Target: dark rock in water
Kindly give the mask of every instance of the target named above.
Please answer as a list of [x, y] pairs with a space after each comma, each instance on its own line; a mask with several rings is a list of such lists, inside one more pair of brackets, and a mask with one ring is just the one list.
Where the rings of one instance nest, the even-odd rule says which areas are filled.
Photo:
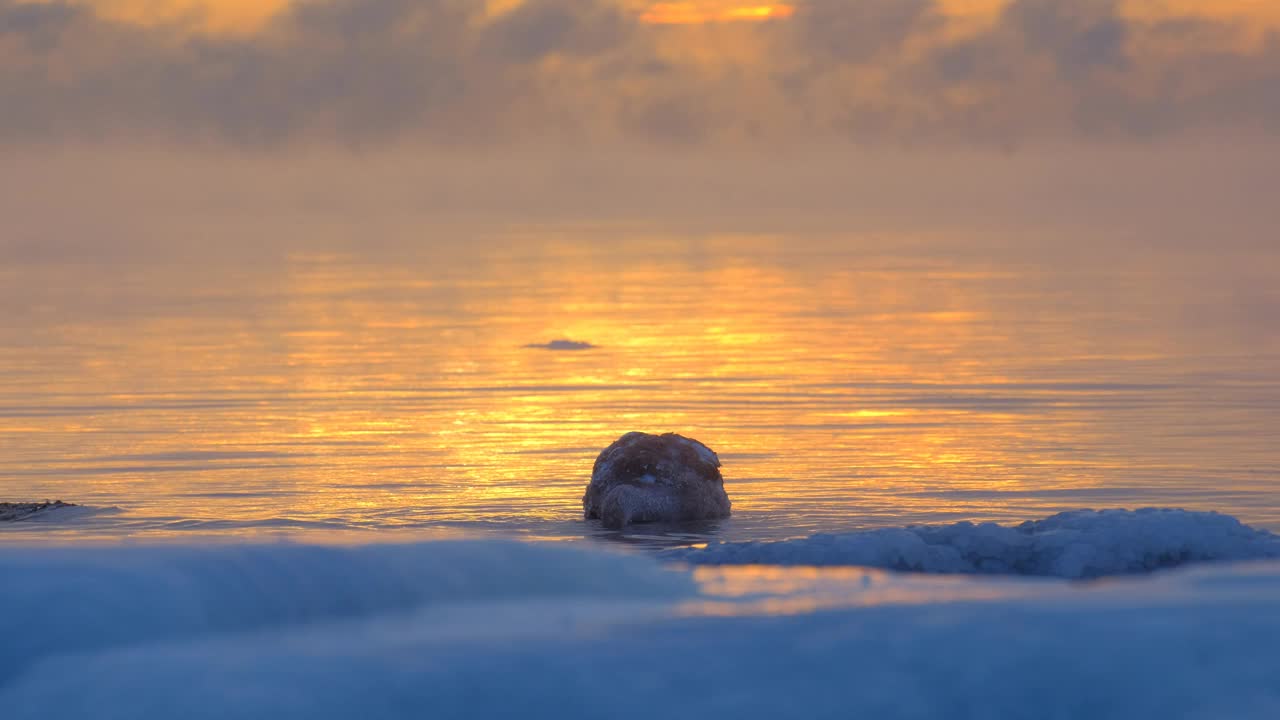
[[584, 342], [565, 339], [557, 339], [547, 343], [535, 344], [529, 344], [525, 346], [526, 348], [550, 350], [555, 351], [579, 351], [596, 349], [596, 346], [588, 342]]
[[728, 517], [732, 505], [725, 491], [718, 455], [701, 442], [672, 433], [657, 435], [630, 431], [603, 451], [596, 460], [591, 479], [583, 499], [585, 518], [599, 518], [608, 528], [619, 528], [631, 523], [685, 521]]
[[60, 501], [46, 502], [40, 503], [0, 503], [0, 522], [22, 520], [47, 511], [62, 508], [75, 507], [74, 505]]

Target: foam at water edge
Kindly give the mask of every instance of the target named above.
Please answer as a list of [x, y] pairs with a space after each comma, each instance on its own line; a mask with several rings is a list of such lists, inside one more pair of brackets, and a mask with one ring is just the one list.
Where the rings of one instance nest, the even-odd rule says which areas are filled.
[[1237, 561], [1280, 558], [1280, 536], [1252, 528], [1225, 514], [1166, 509], [1136, 510], [1077, 510], [1011, 527], [963, 522], [951, 525], [883, 529], [844, 534], [821, 534], [789, 541], [756, 543], [713, 543], [704, 548], [677, 549], [661, 554], [665, 559], [700, 564], [758, 564], [826, 566], [853, 565], [932, 573], [1004, 574], [1080, 578], [1139, 573], [1203, 561]]

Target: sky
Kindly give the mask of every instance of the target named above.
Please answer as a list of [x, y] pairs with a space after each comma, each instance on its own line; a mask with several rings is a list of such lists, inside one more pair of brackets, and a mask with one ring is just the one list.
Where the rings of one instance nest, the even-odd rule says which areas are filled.
[[651, 3], [628, 0], [268, 0], [261, 2], [190, 0], [0, 0], [0, 92], [7, 106], [0, 118], [0, 139], [11, 142], [119, 139], [211, 142], [258, 146], [306, 142], [382, 143], [410, 139], [435, 143], [485, 145], [583, 139], [683, 145], [786, 143], [824, 139], [861, 143], [998, 145], [1049, 139], [1139, 139], [1219, 132], [1280, 135], [1280, 11], [1274, 3], [1238, 0], [1210, 3], [1097, 0], [823, 0], [746, 4], [741, 0]]
[[[150, 198], [171, 196], [177, 171], [192, 193], [165, 205], [220, 207], [214, 195], [240, 208], [271, 196], [300, 208], [298, 198], [405, 195], [362, 190], [412, 182], [431, 191], [404, 201], [434, 208], [459, 187], [475, 191], [450, 203], [482, 212], [520, 200], [524, 208], [561, 206], [568, 217], [586, 208], [669, 211], [706, 204], [726, 214], [772, 204], [810, 213], [850, 205], [840, 188], [860, 188], [858, 209], [917, 215], [923, 202], [947, 219], [946, 207], [1026, 214], [1049, 204], [1063, 217], [1113, 201], [1112, 181], [1146, 205], [1211, 191], [1221, 197], [1218, 214], [1238, 217], [1241, 192], [1270, 223], [1265, 190], [1280, 137], [1280, 3], [1263, 0], [718, 0], [671, 2], [627, 0], [0, 0], [0, 146], [9, 158], [0, 175], [8, 215], [38, 219], [13, 231], [28, 241], [60, 231], [57, 207], [155, 209]], [[987, 186], [985, 198], [1017, 197], [987, 208], [971, 185]]]

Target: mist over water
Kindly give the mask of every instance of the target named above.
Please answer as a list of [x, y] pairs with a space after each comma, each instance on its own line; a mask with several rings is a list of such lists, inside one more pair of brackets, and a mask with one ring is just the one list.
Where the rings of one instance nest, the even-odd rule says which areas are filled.
[[[685, 234], [603, 225], [495, 231], [434, 230], [378, 242], [236, 241], [189, 252], [98, 257], [10, 255], [0, 271], [7, 320], [0, 330], [0, 473], [8, 500], [60, 499], [115, 511], [11, 524], [5, 534], [46, 537], [395, 531], [417, 536], [457, 530], [541, 538], [611, 537], [648, 544], [777, 539], [812, 533], [961, 520], [1019, 521], [1079, 507], [1171, 506], [1227, 512], [1256, 527], [1280, 529], [1280, 455], [1272, 437], [1280, 419], [1280, 292], [1274, 282], [1277, 250], [1122, 242], [1108, 235], [842, 233]], [[719, 451], [735, 515], [717, 524], [671, 528], [638, 526], [620, 535], [581, 520], [581, 495], [598, 450], [629, 430], [678, 431]]]

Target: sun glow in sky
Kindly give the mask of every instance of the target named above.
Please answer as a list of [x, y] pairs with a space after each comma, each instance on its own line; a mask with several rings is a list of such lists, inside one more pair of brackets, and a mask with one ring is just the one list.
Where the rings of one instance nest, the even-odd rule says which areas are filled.
[[794, 6], [781, 3], [760, 3], [745, 5], [740, 2], [704, 2], [668, 2], [654, 3], [643, 10], [640, 16], [643, 22], [655, 24], [703, 24], [720, 22], [763, 21], [785, 19], [791, 17], [795, 11]]
[[[293, 0], [72, 0], [72, 4], [91, 6], [101, 16], [120, 21], [142, 24], [154, 24], [177, 23], [214, 32], [251, 32], [260, 28], [269, 20], [291, 4]], [[49, 0], [31, 0], [35, 2], [45, 2]]]

